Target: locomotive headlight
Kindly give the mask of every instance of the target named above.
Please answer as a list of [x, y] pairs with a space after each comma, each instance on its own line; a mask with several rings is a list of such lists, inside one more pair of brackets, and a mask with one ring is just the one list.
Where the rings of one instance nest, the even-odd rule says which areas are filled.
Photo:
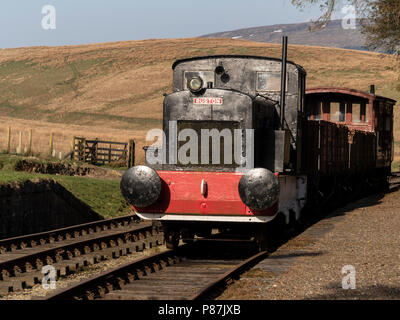
[[188, 82], [188, 86], [190, 91], [195, 92], [199, 92], [203, 87], [203, 80], [199, 77], [192, 77]]
[[239, 195], [244, 204], [245, 204], [250, 208], [256, 210], [265, 210], [269, 208], [276, 203], [279, 197], [280, 188], [279, 187], [279, 183], [277, 177], [270, 171], [266, 169], [262, 168], [258, 168], [250, 170], [241, 177], [238, 187], [239, 191]]

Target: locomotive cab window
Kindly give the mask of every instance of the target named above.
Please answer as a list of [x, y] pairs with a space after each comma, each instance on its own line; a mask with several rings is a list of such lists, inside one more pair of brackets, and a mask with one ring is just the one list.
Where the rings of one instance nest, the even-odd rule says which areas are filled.
[[[279, 73], [263, 72], [257, 72], [256, 86], [256, 90], [259, 91], [280, 91], [281, 87], [281, 74]], [[286, 93], [288, 89], [288, 75], [286, 78]]]

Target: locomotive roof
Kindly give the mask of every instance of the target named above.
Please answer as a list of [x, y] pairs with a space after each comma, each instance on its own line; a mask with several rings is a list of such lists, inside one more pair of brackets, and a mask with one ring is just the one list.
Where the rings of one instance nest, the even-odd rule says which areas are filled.
[[359, 90], [355, 89], [336, 87], [317, 87], [315, 88], [311, 88], [306, 90], [306, 94], [330, 93], [339, 93], [349, 95], [356, 96], [370, 100], [374, 100], [379, 99], [385, 100], [391, 102], [394, 104], [398, 101], [385, 97], [373, 94]]
[[[281, 62], [283, 60], [279, 58], [267, 57], [260, 56], [242, 55], [211, 55], [209, 56], [202, 56], [187, 58], [177, 60], [173, 63], [172, 68], [174, 70], [178, 64], [185, 62], [198, 60], [211, 59], [231, 58], [250, 59], [268, 60]], [[287, 61], [287, 63], [294, 65], [295, 67], [305, 74], [306, 73], [305, 69], [301, 66], [291, 61]]]

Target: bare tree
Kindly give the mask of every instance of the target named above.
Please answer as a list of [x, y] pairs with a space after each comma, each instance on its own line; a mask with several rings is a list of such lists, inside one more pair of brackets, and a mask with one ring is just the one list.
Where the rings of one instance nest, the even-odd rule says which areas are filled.
[[367, 18], [363, 24], [363, 32], [367, 37], [368, 45], [373, 49], [380, 49], [390, 53], [400, 54], [400, 0], [368, 0], [369, 7], [367, 13]]
[[328, 21], [330, 21], [333, 13], [337, 5], [337, 1], [335, 0], [291, 0], [292, 4], [301, 9], [303, 9], [308, 5], [315, 5], [319, 4], [322, 14], [317, 20], [313, 21], [312, 20], [312, 25], [309, 27], [310, 31], [314, 31], [320, 29], [324, 27]]
[[322, 14], [317, 20], [313, 21], [310, 30], [312, 31], [317, 30], [325, 26], [327, 22], [331, 19], [333, 13], [339, 6], [348, 5], [353, 5], [360, 20], [362, 29], [362, 33], [366, 35], [367, 40], [367, 44], [370, 48], [383, 50], [387, 52], [399, 54], [400, 52], [400, 0], [309, 0], [291, 0], [292, 4], [301, 9], [307, 6], [319, 5], [321, 10]]

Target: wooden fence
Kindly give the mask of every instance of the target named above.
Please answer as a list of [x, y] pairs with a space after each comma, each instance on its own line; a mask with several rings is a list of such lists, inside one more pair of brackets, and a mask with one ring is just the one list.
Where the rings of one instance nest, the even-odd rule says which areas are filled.
[[33, 128], [25, 129], [12, 129], [10, 125], [6, 128], [2, 127], [0, 133], [0, 148], [0, 152], [27, 156], [32, 155], [40, 157], [53, 158], [57, 158], [61, 160], [69, 159], [78, 160], [95, 164], [118, 163], [118, 165], [132, 167], [135, 162], [135, 143], [133, 139], [128, 142], [123, 142], [105, 141], [98, 139], [88, 139], [74, 136], [71, 144], [71, 135], [58, 132], [54, 133], [52, 130], [48, 132], [33, 132]]
[[68, 153], [68, 146], [61, 149], [60, 143], [58, 143], [58, 154], [54, 146], [54, 133], [50, 131], [49, 136], [45, 137], [41, 133], [36, 135], [35, 149], [33, 143], [33, 129], [31, 128], [27, 130], [16, 130], [12, 131], [9, 125], [6, 130], [6, 136], [5, 145], [2, 140], [1, 143], [2, 147], [0, 151], [9, 154], [25, 155], [26, 156], [35, 155], [39, 155], [49, 157], [58, 158], [61, 160], [68, 156], [64, 155]]
[[97, 139], [91, 140], [81, 137], [74, 137], [72, 144], [73, 148], [72, 155], [72, 159], [84, 162], [88, 162], [94, 164], [103, 164], [107, 163], [109, 164], [117, 162], [125, 165], [130, 168], [134, 166], [135, 160], [135, 144], [134, 140], [129, 140], [129, 143], [123, 142], [104, 141]]

